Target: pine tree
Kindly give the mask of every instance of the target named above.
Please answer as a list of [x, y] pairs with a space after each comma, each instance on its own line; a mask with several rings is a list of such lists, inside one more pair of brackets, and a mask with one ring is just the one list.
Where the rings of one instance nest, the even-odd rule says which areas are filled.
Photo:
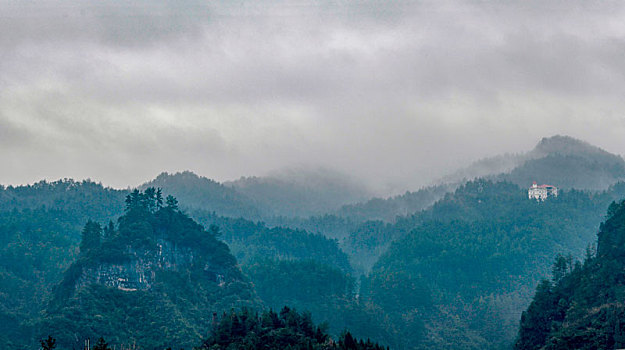
[[174, 210], [178, 210], [178, 202], [176, 198], [170, 195], [168, 195], [166, 199], [166, 204], [168, 209], [169, 208]]
[[125, 211], [127, 212], [136, 207], [140, 205], [141, 199], [143, 195], [141, 193], [138, 189], [134, 189], [131, 193], [127, 195], [125, 200], [126, 206]]
[[41, 348], [43, 350], [52, 350], [56, 348], [56, 340], [50, 336], [47, 336], [49, 337], [45, 340], [40, 340]]
[[103, 233], [103, 237], [106, 241], [114, 236], [115, 228], [114, 224], [112, 220], [109, 220], [109, 221], [108, 225], [104, 228]]
[[104, 337], [100, 337], [98, 341], [94, 347], [93, 346], [93, 350], [111, 350], [111, 349], [103, 338]]
[[342, 344], [341, 348], [347, 350], [356, 350], [358, 349], [358, 345], [349, 331], [344, 334], [342, 341], [339, 341], [339, 344]]
[[156, 190], [153, 186], [148, 188], [143, 191], [142, 206], [148, 210], [150, 212], [155, 212], [157, 208], [156, 201]]
[[93, 249], [99, 247], [101, 241], [102, 231], [100, 224], [89, 220], [86, 224], [82, 232], [82, 239], [80, 245], [80, 252], [84, 254], [88, 251]]
[[156, 192], [156, 202], [157, 210], [159, 210], [161, 209], [163, 205], [163, 201], [162, 190], [161, 188], [158, 188]]

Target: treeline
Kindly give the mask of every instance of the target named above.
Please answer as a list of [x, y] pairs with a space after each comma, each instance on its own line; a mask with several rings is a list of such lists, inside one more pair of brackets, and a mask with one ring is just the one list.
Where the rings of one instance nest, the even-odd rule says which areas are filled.
[[[247, 308], [237, 311], [224, 312], [219, 318], [214, 313], [209, 336], [193, 349], [219, 350], [232, 349], [302, 350], [388, 350], [388, 348], [368, 340], [357, 339], [347, 330], [343, 331], [336, 341], [327, 333], [325, 324], [315, 325], [309, 312], [299, 313], [294, 309], [284, 306], [278, 314], [270, 309], [259, 313]], [[89, 350], [111, 350], [119, 346], [123, 349], [123, 344], [112, 346], [101, 336], [91, 347], [85, 339], [85, 345], [89, 346]], [[39, 341], [42, 350], [52, 350], [57, 348], [57, 342], [54, 337], [50, 336]], [[178, 346], [165, 348], [167, 350], [178, 349]], [[132, 347], [128, 345], [128, 350]]]
[[89, 219], [104, 222], [117, 217], [123, 213], [123, 200], [129, 191], [108, 188], [89, 180], [77, 181], [69, 179], [65, 179], [52, 182], [41, 181], [31, 185], [15, 186], [0, 186], [0, 211], [6, 211], [30, 209], [52, 209], [69, 214], [64, 219], [81, 225]]
[[380, 350], [389, 349], [369, 340], [355, 339], [349, 331], [344, 331], [336, 342], [327, 332], [324, 325], [316, 326], [312, 320], [310, 313], [299, 313], [295, 310], [285, 306], [279, 313], [270, 310], [259, 313], [246, 309], [239, 312], [224, 313], [218, 322], [216, 322], [209, 337], [202, 344], [201, 349], [214, 350], [230, 349], [305, 350], [329, 349], [352, 350]]

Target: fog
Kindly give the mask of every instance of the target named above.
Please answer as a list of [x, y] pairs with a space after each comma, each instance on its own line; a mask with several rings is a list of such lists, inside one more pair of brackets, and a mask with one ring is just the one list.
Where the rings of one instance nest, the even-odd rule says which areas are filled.
[[619, 2], [512, 1], [503, 3], [479, 1], [362, 1], [136, 1], [131, 4], [115, 1], [0, 1], [0, 184], [21, 184], [43, 179], [90, 178], [118, 188], [137, 185], [164, 171], [188, 170], [221, 181], [297, 168], [322, 168], [342, 172], [367, 184], [380, 193], [395, 193], [420, 187], [478, 159], [499, 154], [529, 151], [544, 135], [564, 134], [580, 138], [614, 153], [625, 154], [625, 3]]

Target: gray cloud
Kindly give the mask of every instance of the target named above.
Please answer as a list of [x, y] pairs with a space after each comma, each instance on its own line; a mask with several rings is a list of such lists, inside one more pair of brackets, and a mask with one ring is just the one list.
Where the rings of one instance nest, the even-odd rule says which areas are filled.
[[625, 5], [619, 2], [494, 2], [350, 1], [141, 1], [128, 4], [112, 1], [49, 1], [27, 2], [0, 0], [0, 159], [15, 164], [0, 174], [0, 183], [24, 183], [43, 177], [89, 177], [120, 187], [139, 183], [164, 170], [190, 169], [220, 180], [265, 173], [288, 166], [322, 166], [353, 174], [384, 192], [413, 189], [476, 159], [501, 153], [529, 150], [543, 135], [568, 134], [623, 154], [625, 74]]

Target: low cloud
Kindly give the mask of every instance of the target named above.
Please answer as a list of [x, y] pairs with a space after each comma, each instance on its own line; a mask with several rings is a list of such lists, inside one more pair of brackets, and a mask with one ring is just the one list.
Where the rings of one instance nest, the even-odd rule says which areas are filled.
[[112, 1], [50, 1], [32, 2], [0, 1], [0, 159], [13, 164], [0, 174], [0, 183], [25, 183], [43, 178], [88, 177], [119, 187], [138, 184], [161, 172], [189, 169], [221, 181], [296, 166], [325, 167], [348, 173], [381, 191], [394, 192], [415, 189], [481, 157], [529, 150], [543, 135], [568, 134], [623, 154], [625, 74], [625, 5], [618, 2], [574, 2], [563, 4], [537, 2], [386, 2], [300, 1], [268, 2], [144, 1], [130, 5]]

